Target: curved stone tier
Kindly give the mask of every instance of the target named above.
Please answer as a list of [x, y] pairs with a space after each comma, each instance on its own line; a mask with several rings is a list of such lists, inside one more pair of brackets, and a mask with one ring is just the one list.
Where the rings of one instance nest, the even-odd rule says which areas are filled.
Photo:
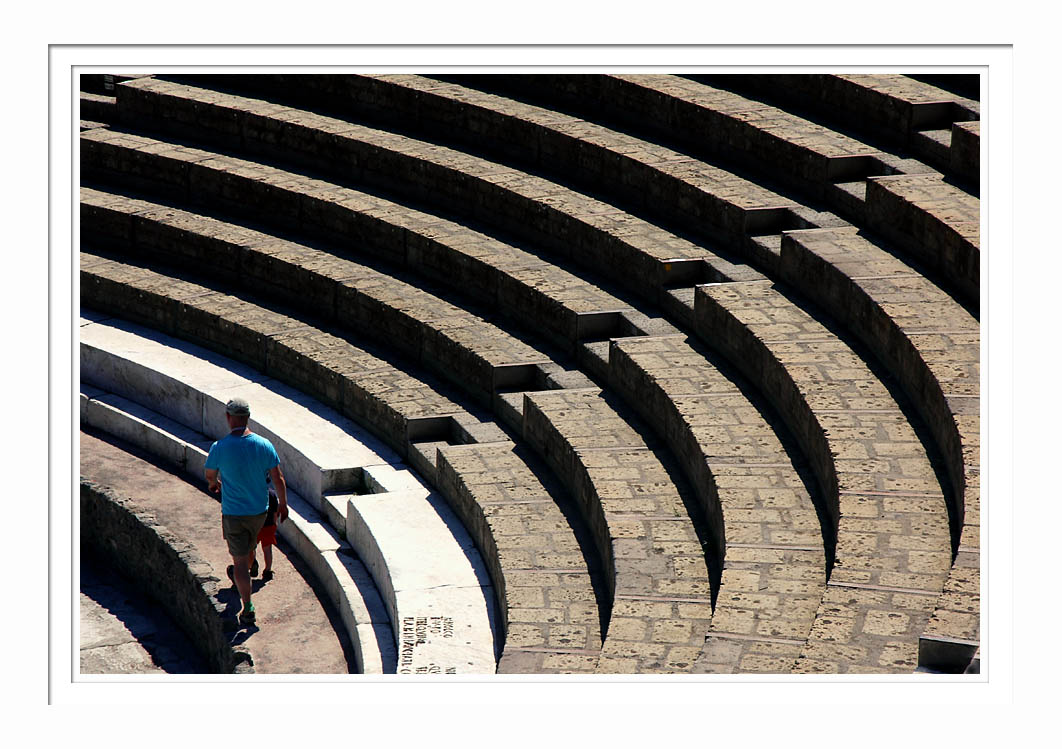
[[826, 201], [838, 212], [887, 235], [940, 274], [944, 280], [975, 307], [979, 301], [979, 241], [974, 223], [978, 216], [979, 198], [944, 182], [938, 172], [920, 162], [891, 154], [771, 105], [676, 75], [530, 75], [470, 76], [466, 80], [492, 89], [533, 96], [537, 102], [566, 106], [593, 119], [612, 119], [641, 133], [645, 131], [688, 148], [693, 155], [719, 159], [773, 181], [788, 185], [813, 198]]
[[698, 287], [696, 302], [699, 335], [725, 351], [742, 351], [741, 366], [783, 416], [806, 449], [825, 492], [828, 510], [837, 528], [836, 557], [826, 593], [796, 671], [858, 672], [911, 670], [917, 666], [918, 642], [941, 593], [951, 567], [952, 549], [948, 507], [938, 479], [921, 441], [893, 396], [850, 348], [768, 283]]
[[[115, 129], [88, 125], [81, 136], [83, 238], [109, 254], [82, 254], [82, 295], [115, 313], [222, 351], [321, 400], [368, 428], [427, 478], [472, 537], [490, 573], [505, 639], [497, 670], [509, 673], [890, 672], [963, 669], [979, 643], [978, 198], [961, 187], [973, 183], [977, 107], [905, 76], [826, 76], [841, 116], [783, 104], [768, 75], [752, 83], [665, 75], [268, 75], [141, 77], [115, 86]], [[319, 510], [338, 532], [358, 537], [381, 581], [399, 537], [377, 536], [369, 527], [388, 502], [344, 488], [323, 495]], [[354, 347], [342, 331], [373, 340], [375, 355]], [[961, 179], [952, 182], [889, 143]], [[490, 408], [514, 438], [474, 410]], [[878, 109], [884, 113], [865, 129], [857, 120]], [[421, 369], [453, 386], [429, 385]], [[425, 572], [396, 565], [396, 577]]]
[[82, 230], [91, 234], [93, 241], [128, 250], [131, 258], [162, 259], [190, 269], [210, 265], [216, 276], [248, 290], [310, 313], [327, 323], [334, 323], [372, 339], [383, 342], [463, 389], [488, 407], [497, 391], [507, 388], [544, 386], [548, 375], [565, 375], [549, 356], [460, 307], [383, 272], [318, 249], [277, 238], [261, 232], [138, 199], [81, 188]]
[[614, 601], [597, 668], [598, 673], [694, 673], [711, 617], [711, 588], [702, 537], [693, 521], [700, 512], [680, 488], [654, 448], [618, 414], [597, 388], [524, 394], [523, 433], [570, 489], [587, 517]]
[[[195, 324], [189, 319], [195, 316], [183, 305], [174, 303], [178, 299], [195, 299], [199, 309], [211, 308], [209, 296], [215, 302], [214, 311], [222, 316], [230, 333], [229, 346], [234, 346], [239, 328], [247, 326], [267, 336], [269, 331], [289, 327], [283, 317], [246, 303], [226, 299], [224, 295], [143, 269], [88, 255], [82, 257], [83, 299], [124, 311], [123, 295], [132, 298], [138, 315], [152, 317], [152, 304], [163, 307], [175, 304], [173, 314], [182, 318], [180, 330]], [[467, 522], [473, 511], [455, 492], [446, 491], [447, 498], [456, 508], [464, 525], [474, 528], [477, 546], [488, 551], [503, 548], [513, 553], [526, 555], [523, 559], [504, 557], [500, 563], [494, 554], [488, 554], [488, 564], [501, 574], [498, 595], [512, 591], [514, 599], [501, 599], [507, 618], [514, 617], [519, 621], [528, 603], [520, 597], [519, 579], [541, 575], [556, 575], [559, 564], [552, 554], [559, 548], [568, 552], [567, 565], [579, 558], [571, 553], [580, 546], [573, 536], [570, 523], [555, 506], [550, 510], [551, 496], [526, 468], [511, 475], [518, 481], [512, 486], [518, 496], [534, 495], [538, 501], [535, 507], [518, 506], [518, 512], [530, 520], [550, 523], [553, 529], [550, 539], [539, 536], [497, 540], [490, 535], [491, 525], [472, 526]], [[433, 418], [423, 413], [430, 403], [446, 403], [444, 413], [457, 408], [420, 384], [419, 404], [408, 397], [416, 393], [408, 376], [377, 360], [367, 373], [355, 373], [344, 363], [342, 379], [354, 381], [341, 387], [342, 392], [367, 392], [374, 389], [386, 402], [389, 394], [380, 387], [390, 379], [402, 383], [402, 389], [392, 401], [375, 405], [337, 404], [356, 414], [371, 414], [375, 419], [382, 410], [413, 409], [416, 418]], [[383, 570], [391, 568], [384, 562], [383, 546], [394, 545], [383, 536], [368, 533], [365, 517], [381, 511], [378, 502], [333, 493], [320, 497], [320, 511], [346, 532], [364, 538], [366, 550], [358, 551], [376, 560], [378, 585], [384, 579]], [[585, 562], [581, 569], [577, 565], [568, 570], [564, 584], [551, 586], [559, 589], [554, 607], [562, 611], [575, 608], [560, 624], [589, 629], [587, 621], [597, 617], [597, 607]], [[319, 340], [332, 340], [331, 356], [291, 353], [292, 361], [279, 373], [266, 370], [265, 374], [286, 375], [313, 394], [304, 383], [312, 380], [308, 374], [297, 373], [300, 367], [327, 366], [329, 359], [337, 364], [349, 361], [356, 355], [365, 360], [368, 355], [337, 339], [319, 332]], [[422, 453], [435, 474], [436, 449], [448, 458], [438, 458], [452, 488], [460, 484], [473, 485], [475, 477], [466, 478], [446, 448], [447, 440], [430, 443], [431, 451]], [[386, 463], [363, 470], [362, 485], [376, 487], [376, 491], [389, 490], [405, 497], [411, 486], [393, 486]], [[559, 657], [542, 659], [508, 659], [505, 666], [515, 670], [533, 665], [560, 672], [580, 670], [579, 661]], [[484, 432], [468, 422], [471, 416], [451, 413], [447, 418], [470, 427], [459, 431], [465, 437]], [[322, 528], [316, 534], [327, 547], [331, 532]], [[553, 646], [563, 646], [561, 634], [551, 634], [548, 642]], [[387, 421], [399, 421], [410, 418], [398, 412]], [[491, 507], [477, 508], [480, 516], [493, 514]], [[521, 633], [515, 643], [526, 645], [528, 640], [526, 633]], [[383, 584], [383, 590], [402, 590], [402, 586]], [[592, 648], [594, 632], [588, 630], [588, 647]], [[407, 566], [399, 568], [408, 579], [411, 568]], [[512, 585], [505, 585], [507, 575], [518, 581]], [[429, 434], [430, 422], [417, 439]], [[389, 438], [401, 441], [401, 430]], [[225, 319], [226, 306], [232, 317]], [[453, 430], [446, 430], [440, 436], [447, 436]]]
[[610, 383], [640, 404], [639, 412], [663, 436], [695, 485], [697, 497], [706, 498], [723, 520], [713, 528], [711, 550], [722, 573], [700, 671], [789, 673], [810, 631], [826, 585], [827, 559], [833, 552], [833, 528], [822, 522], [802, 478], [773, 427], [739, 387], [715, 367], [682, 336], [613, 339], [609, 353]]
[[917, 157], [944, 171], [949, 171], [976, 184], [979, 179], [979, 159], [971, 157], [963, 137], [970, 136], [976, 139], [980, 108], [978, 101], [947, 91], [911, 76], [895, 74], [802, 74], [719, 75], [690, 76], [696, 80], [738, 91], [748, 91], [767, 95], [771, 98], [815, 115], [848, 130], [883, 137], [913, 151]]

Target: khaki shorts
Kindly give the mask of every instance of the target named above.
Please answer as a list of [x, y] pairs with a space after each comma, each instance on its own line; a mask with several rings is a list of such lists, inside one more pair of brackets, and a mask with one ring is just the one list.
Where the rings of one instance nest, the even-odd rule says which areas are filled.
[[230, 553], [235, 558], [249, 555], [256, 545], [258, 534], [264, 524], [267, 513], [264, 512], [260, 514], [247, 516], [243, 515], [223, 515], [222, 519], [224, 536]]

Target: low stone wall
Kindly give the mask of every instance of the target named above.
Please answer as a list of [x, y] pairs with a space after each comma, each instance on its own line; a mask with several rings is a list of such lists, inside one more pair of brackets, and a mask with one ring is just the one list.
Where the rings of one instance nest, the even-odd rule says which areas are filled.
[[200, 557], [193, 547], [159, 524], [152, 514], [137, 506], [132, 499], [120, 496], [111, 489], [82, 478], [80, 485], [80, 513], [81, 543], [98, 553], [159, 603], [197, 646], [214, 673], [253, 674], [253, 661], [247, 649], [233, 646], [223, 629], [222, 606], [217, 600], [218, 578], [214, 576], [212, 567]]

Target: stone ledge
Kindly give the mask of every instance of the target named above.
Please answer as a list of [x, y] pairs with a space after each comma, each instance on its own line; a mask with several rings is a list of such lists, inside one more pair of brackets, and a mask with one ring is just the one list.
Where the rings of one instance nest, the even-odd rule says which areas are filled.
[[165, 609], [195, 644], [215, 673], [247, 674], [254, 672], [251, 655], [245, 648], [231, 645], [224, 629], [221, 606], [217, 600], [219, 579], [214, 575], [212, 566], [200, 557], [195, 549], [158, 523], [151, 513], [142, 509], [130, 498], [122, 497], [109, 488], [82, 478], [80, 485], [80, 521], [81, 543], [97, 551]]

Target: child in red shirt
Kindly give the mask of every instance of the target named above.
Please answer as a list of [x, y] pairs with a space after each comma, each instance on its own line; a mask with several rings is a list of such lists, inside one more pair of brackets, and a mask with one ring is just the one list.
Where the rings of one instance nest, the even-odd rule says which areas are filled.
[[272, 546], [276, 545], [276, 514], [279, 507], [279, 502], [274, 489], [270, 486], [268, 510], [265, 522], [258, 535], [255, 548], [252, 552], [252, 560], [250, 575], [254, 578], [258, 573], [258, 562], [256, 557], [257, 545], [261, 543], [265, 562], [265, 568], [262, 574], [262, 580], [266, 582], [273, 578], [272, 563]]

